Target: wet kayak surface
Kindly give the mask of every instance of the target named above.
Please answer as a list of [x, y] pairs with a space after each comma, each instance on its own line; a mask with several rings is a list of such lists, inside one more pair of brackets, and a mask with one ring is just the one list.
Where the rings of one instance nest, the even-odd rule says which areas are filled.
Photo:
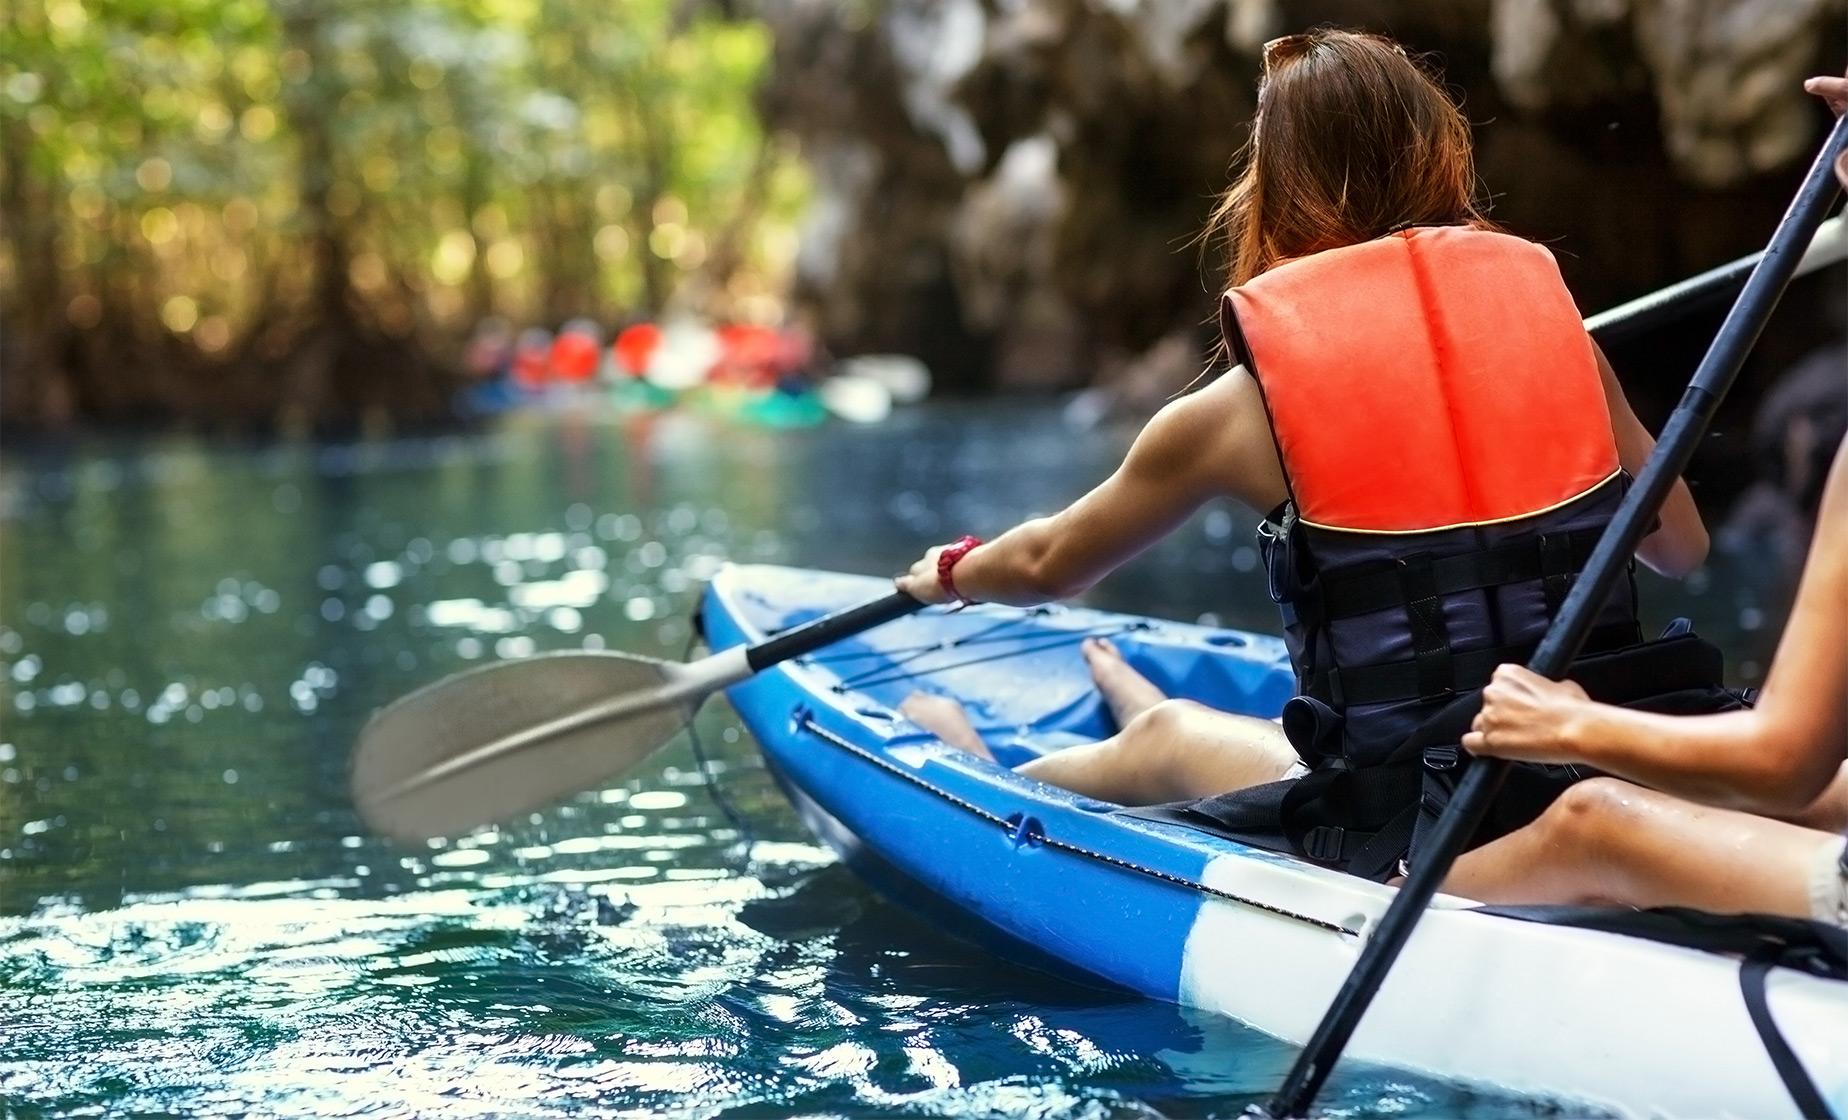
[[[346, 753], [369, 711], [423, 682], [495, 658], [597, 646], [682, 657], [698, 583], [730, 559], [871, 572], [898, 571], [926, 545], [1054, 509], [1108, 472], [1130, 433], [1072, 435], [1051, 405], [921, 409], [875, 429], [743, 430], [708, 417], [517, 415], [481, 433], [346, 445], [227, 446], [183, 437], [103, 437], [7, 451], [0, 463], [0, 1023], [0, 1095], [6, 1114], [583, 1115], [1232, 1116], [1278, 1083], [1289, 1049], [1223, 1020], [1026, 971], [947, 938], [860, 885], [797, 822], [724, 703], [708, 705], [696, 727], [639, 771], [530, 819], [422, 848], [395, 847], [362, 831], [345, 795]], [[1096, 606], [1258, 629], [1273, 628], [1247, 515], [1212, 507], [1089, 597]], [[1651, 618], [1686, 612], [1733, 653], [1740, 680], [1760, 672], [1786, 592], [1745, 559], [1718, 558], [1691, 588], [1653, 597]], [[1378, 1070], [1342, 1072], [1322, 1104], [1347, 1116], [1552, 1115], [1560, 1106]]]

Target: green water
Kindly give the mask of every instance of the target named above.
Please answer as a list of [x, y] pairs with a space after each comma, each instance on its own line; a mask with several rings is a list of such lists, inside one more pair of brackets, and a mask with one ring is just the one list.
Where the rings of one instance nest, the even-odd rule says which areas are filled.
[[[535, 413], [483, 434], [349, 446], [220, 447], [182, 438], [97, 439], [8, 451], [0, 464], [0, 1115], [541, 1115], [1230, 1116], [1274, 1086], [1291, 1057], [1286, 1048], [1218, 1020], [1021, 971], [943, 937], [862, 887], [801, 829], [722, 702], [698, 721], [718, 781], [749, 823], [744, 836], [714, 802], [684, 739], [626, 780], [515, 825], [427, 848], [398, 848], [361, 831], [343, 789], [347, 750], [368, 712], [420, 683], [492, 658], [596, 645], [680, 657], [699, 581], [728, 559], [895, 572], [927, 544], [1054, 508], [1110, 469], [1123, 438], [1068, 434], [1048, 407], [923, 412], [879, 428], [767, 434], [688, 417], [618, 420]], [[1210, 510], [1093, 595], [1099, 605], [1262, 628], [1272, 624], [1244, 517]], [[1534, 1115], [1552, 1107], [1366, 1070], [1340, 1075], [1323, 1102], [1338, 1115]], [[1762, 661], [1774, 597], [1722, 563], [1685, 606]]]

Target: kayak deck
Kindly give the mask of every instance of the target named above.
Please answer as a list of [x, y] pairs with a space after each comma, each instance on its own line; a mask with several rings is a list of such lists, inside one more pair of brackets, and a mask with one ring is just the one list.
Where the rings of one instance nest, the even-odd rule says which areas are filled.
[[[913, 691], [938, 692], [958, 700], [1004, 765], [1115, 730], [1079, 653], [1084, 636], [1107, 636], [1165, 692], [1252, 715], [1271, 716], [1293, 692], [1282, 644], [1274, 638], [1063, 607], [1028, 611], [985, 607], [908, 617], [733, 687], [729, 696], [811, 829], [884, 892], [990, 947], [1146, 995], [1216, 1011], [1291, 1042], [1306, 1038], [1392, 897], [1391, 889], [1202, 832], [1118, 813], [1119, 807], [1048, 786], [941, 743], [896, 710]], [[1736, 960], [1614, 934], [1510, 920], [1439, 895], [1353, 1042], [1354, 1056], [1434, 1074], [1665, 1115], [1787, 1115], [1792, 1107], [1740, 1001]], [[884, 580], [754, 566], [721, 572], [702, 607], [702, 622], [715, 649], [751, 640], [889, 590]], [[1848, 985], [1776, 969], [1771, 1004], [1798, 1054], [1832, 1101], [1848, 1101]]]

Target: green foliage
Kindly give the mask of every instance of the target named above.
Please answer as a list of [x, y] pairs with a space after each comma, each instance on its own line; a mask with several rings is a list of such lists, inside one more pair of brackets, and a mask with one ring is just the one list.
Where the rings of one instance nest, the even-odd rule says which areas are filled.
[[389, 335], [443, 345], [488, 312], [545, 324], [576, 314], [612, 320], [682, 302], [712, 314], [771, 318], [793, 248], [792, 224], [804, 186], [787, 146], [761, 132], [751, 100], [770, 49], [766, 29], [672, 0], [273, 0], [51, 0], [18, 6], [0, 29], [0, 159], [0, 290], [7, 327], [33, 335], [106, 329], [200, 357], [283, 353], [292, 329], [350, 313]]

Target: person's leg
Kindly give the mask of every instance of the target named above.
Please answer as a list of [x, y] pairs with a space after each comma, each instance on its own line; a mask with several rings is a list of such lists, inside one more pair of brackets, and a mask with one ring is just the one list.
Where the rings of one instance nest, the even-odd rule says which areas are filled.
[[936, 735], [947, 744], [977, 755], [990, 761], [997, 761], [970, 720], [963, 706], [950, 697], [916, 691], [900, 704], [900, 710], [908, 719]]
[[1087, 638], [1082, 645], [1082, 653], [1103, 698], [1114, 716], [1119, 729], [1126, 728], [1136, 717], [1166, 698], [1159, 688], [1128, 664], [1116, 646], [1105, 638]]
[[[1287, 777], [1299, 761], [1277, 722], [1232, 714], [1190, 701], [1165, 698], [1159, 688], [1129, 665], [1115, 645], [1103, 639], [1086, 639], [1082, 651], [1101, 694], [1118, 722], [1119, 734], [1094, 743], [1068, 747], [1020, 765], [1019, 773], [1086, 796], [1126, 805], [1145, 805], [1207, 797]], [[904, 700], [900, 711], [948, 744], [995, 761], [962, 707], [954, 699], [919, 692]]]
[[1721, 913], [1754, 912], [1810, 917], [1809, 882], [1821, 845], [1839, 845], [1839, 836], [1745, 813], [1703, 806], [1612, 778], [1596, 778], [1571, 786], [1535, 823], [1460, 857], [1443, 886], [1445, 891], [1492, 903], [1607, 903], [1640, 907], [1682, 905]]
[[1186, 700], [1164, 700], [1131, 719], [1119, 734], [1096, 743], [1068, 747], [1021, 765], [1019, 773], [1097, 799], [1128, 805], [1145, 805], [1207, 797], [1283, 778], [1297, 762], [1295, 754], [1275, 722], [1223, 712]]
[[[1134, 719], [1166, 698], [1159, 688], [1128, 664], [1117, 647], [1106, 639], [1088, 638], [1081, 645], [1082, 653], [1100, 693], [1120, 729], [1127, 727]], [[907, 698], [899, 707], [908, 718], [936, 734], [949, 744], [993, 760], [992, 756], [961, 704], [949, 697], [917, 691]]]
[[[1122, 732], [1102, 741], [1068, 747], [1030, 761], [1017, 768], [1020, 773], [1082, 795], [1126, 805], [1146, 805], [1205, 797], [1286, 777], [1298, 761], [1277, 723], [1223, 712], [1189, 701], [1164, 699], [1130, 720]], [[952, 746], [995, 760], [960, 705], [948, 698], [920, 693], [908, 698], [900, 708], [911, 720]]]

